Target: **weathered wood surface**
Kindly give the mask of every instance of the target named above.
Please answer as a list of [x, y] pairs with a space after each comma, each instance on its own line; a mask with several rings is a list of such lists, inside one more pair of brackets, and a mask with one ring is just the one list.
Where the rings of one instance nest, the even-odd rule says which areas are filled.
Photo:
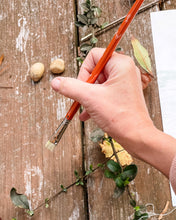
[[[5, 220], [15, 217], [19, 220], [29, 219], [20, 208], [14, 208], [9, 196], [10, 188], [15, 187], [19, 193], [25, 193], [30, 200], [33, 209], [60, 190], [60, 184], [67, 186], [75, 181], [74, 170], [81, 172], [91, 164], [95, 165], [105, 160], [98, 146], [89, 141], [89, 135], [96, 126], [90, 121], [84, 124], [84, 137], [82, 133], [82, 128], [77, 116], [73, 119], [56, 150], [52, 153], [43, 147], [46, 142], [70, 106], [71, 101], [55, 93], [50, 86], [50, 82], [54, 76], [49, 72], [49, 65], [52, 59], [59, 56], [66, 61], [66, 69], [62, 76], [76, 77], [78, 70], [75, 58], [77, 51], [77, 41], [78, 35], [74, 25], [76, 1], [28, 0], [23, 1], [11, 0], [2, 0], [0, 6], [0, 54], [5, 54], [5, 59], [0, 69], [7, 66], [7, 70], [0, 77], [0, 151], [0, 219]], [[100, 169], [89, 177], [85, 189], [75, 186], [70, 188], [66, 194], [61, 194], [52, 201], [48, 210], [43, 206], [36, 211], [33, 219], [69, 220], [86, 219], [96, 220], [103, 219], [131, 219], [133, 211], [126, 193], [119, 199], [114, 198], [113, 193], [114, 185], [112, 181], [104, 177], [103, 173]], [[163, 209], [166, 201], [170, 199], [169, 184], [165, 177], [154, 169], [140, 161], [136, 161], [139, 168], [139, 173], [132, 186], [138, 204], [154, 203], [157, 214]], [[154, 56], [151, 33], [150, 18], [150, 12], [159, 10], [158, 5], [137, 16], [128, 30], [120, 44], [124, 52], [132, 56], [132, 50], [130, 42], [130, 35], [137, 37], [148, 50], [153, 62], [153, 70], [155, 74]], [[103, 9], [105, 19], [110, 22], [126, 14], [130, 8], [128, 0], [123, 0], [114, 1], [102, 0], [95, 2]], [[156, 78], [145, 92], [145, 96], [151, 117], [158, 128], [162, 129], [157, 83]], [[43, 62], [45, 66], [45, 75], [39, 83], [32, 83], [29, 76], [29, 67], [36, 62]], [[106, 47], [118, 27], [116, 26], [99, 37], [99, 46]], [[163, 5], [165, 9], [176, 8], [175, 0]], [[174, 213], [166, 219], [172, 220], [176, 218]], [[80, 37], [86, 34], [79, 30]], [[145, 4], [153, 1], [146, 0]], [[83, 1], [77, 1], [78, 5]]]

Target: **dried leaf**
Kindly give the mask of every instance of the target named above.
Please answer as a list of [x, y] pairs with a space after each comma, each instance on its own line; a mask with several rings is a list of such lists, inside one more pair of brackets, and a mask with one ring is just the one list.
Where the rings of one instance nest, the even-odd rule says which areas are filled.
[[1, 65], [4, 59], [4, 55], [2, 54], [0, 57], [0, 65]]
[[147, 73], [141, 73], [141, 78], [143, 90], [146, 88], [147, 88], [148, 85], [151, 81], [151, 76]]
[[167, 212], [169, 204], [169, 201], [167, 201], [165, 207], [161, 213], [158, 218], [158, 220], [161, 220], [162, 219], [164, 214]]
[[[121, 166], [123, 166], [130, 165], [133, 161], [133, 160], [130, 154], [125, 150], [124, 149], [123, 147], [114, 140], [113, 141], [116, 153], [117, 152], [119, 153], [117, 153]], [[102, 144], [101, 142], [100, 144], [99, 144], [101, 148], [102, 152], [103, 153], [104, 153], [106, 158], [108, 158], [112, 156], [113, 155], [113, 151], [111, 145], [109, 141], [105, 139]], [[116, 162], [115, 156], [114, 155], [111, 159], [115, 161]]]
[[10, 197], [14, 205], [20, 208], [26, 209], [30, 209], [29, 207], [29, 203], [27, 197], [25, 195], [21, 194], [19, 194], [17, 193], [15, 188], [12, 188], [10, 192]]
[[132, 47], [133, 45], [134, 55], [140, 66], [150, 74], [153, 75], [152, 72], [151, 63], [148, 52], [140, 43], [136, 38], [132, 37], [131, 39]]

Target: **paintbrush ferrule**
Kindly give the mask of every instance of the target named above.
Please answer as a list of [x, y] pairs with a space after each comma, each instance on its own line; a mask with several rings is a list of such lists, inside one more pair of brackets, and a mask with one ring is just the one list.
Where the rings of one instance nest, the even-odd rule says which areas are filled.
[[55, 145], [57, 145], [65, 131], [70, 121], [71, 120], [69, 120], [66, 118], [64, 118], [62, 122], [61, 122], [59, 126], [55, 131], [51, 137], [50, 136], [49, 142]]

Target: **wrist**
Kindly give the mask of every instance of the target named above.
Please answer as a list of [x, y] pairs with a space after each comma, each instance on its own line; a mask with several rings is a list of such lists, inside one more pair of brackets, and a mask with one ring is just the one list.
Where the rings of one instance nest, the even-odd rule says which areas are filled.
[[176, 139], [166, 134], [158, 129], [153, 125], [154, 126], [149, 126], [143, 129], [138, 132], [138, 137], [134, 138], [133, 141], [133, 146], [131, 146], [131, 148], [133, 147], [132, 154], [137, 158], [146, 162], [162, 172], [162, 173], [168, 177], [169, 177], [169, 173], [170, 169], [173, 159], [176, 154]]

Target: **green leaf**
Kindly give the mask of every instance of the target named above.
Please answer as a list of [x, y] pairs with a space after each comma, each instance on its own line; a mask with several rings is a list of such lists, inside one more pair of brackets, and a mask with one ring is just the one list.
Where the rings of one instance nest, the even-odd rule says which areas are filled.
[[48, 205], [49, 199], [47, 197], [45, 200], [45, 208], [49, 208], [49, 203]]
[[[90, 10], [91, 11], [88, 11], [86, 15], [88, 19], [94, 18], [94, 12]], [[88, 22], [89, 24], [91, 23], [89, 22]]]
[[60, 185], [61, 188], [63, 192], [67, 192], [67, 189], [62, 185]]
[[149, 56], [148, 52], [140, 43], [136, 38], [132, 37], [131, 39], [132, 47], [133, 45], [134, 55], [135, 57], [141, 67], [145, 70], [152, 75], [153, 75], [152, 72], [151, 62]]
[[132, 207], [136, 207], [136, 202], [133, 198], [132, 200], [131, 198], [130, 203]]
[[26, 209], [30, 209], [29, 207], [29, 203], [27, 197], [25, 195], [21, 194], [19, 194], [17, 193], [15, 188], [12, 188], [10, 192], [10, 197], [14, 205], [20, 208]]
[[148, 217], [148, 213], [143, 213], [141, 216], [141, 220], [147, 220], [149, 216]]
[[120, 165], [114, 161], [113, 160], [109, 160], [107, 163], [107, 166], [109, 169], [110, 170], [113, 172], [118, 174], [121, 173], [122, 170]]
[[92, 172], [93, 170], [93, 166], [94, 165], [90, 164], [89, 168]]
[[122, 173], [121, 174], [121, 178], [124, 182], [126, 180], [131, 181], [136, 177], [137, 173], [137, 166], [135, 164], [131, 164], [131, 165], [126, 166]]
[[102, 29], [104, 29], [108, 24], [108, 22], [103, 23], [100, 27]]
[[77, 170], [74, 170], [74, 173], [77, 178], [79, 178], [79, 175]]
[[136, 206], [133, 208], [137, 211], [141, 210], [140, 209], [140, 206]]
[[91, 2], [89, 1], [91, 0], [86, 0], [86, 4], [90, 7]]
[[114, 173], [109, 170], [105, 170], [104, 174], [106, 178], [110, 178], [114, 179], [116, 176]]
[[117, 47], [115, 50], [116, 52], [120, 52], [121, 51], [121, 47]]
[[90, 40], [91, 45], [92, 44], [96, 44], [98, 41], [99, 40], [95, 37], [92, 37]]
[[98, 17], [98, 19], [101, 15], [102, 11], [99, 7], [95, 6], [92, 6], [91, 8], [94, 12], [95, 17]]
[[79, 21], [84, 24], [87, 25], [88, 25], [88, 20], [86, 16], [81, 14], [79, 14], [77, 15], [78, 21]]
[[95, 143], [96, 143], [103, 139], [104, 135], [104, 132], [99, 128], [94, 130], [93, 129], [93, 133], [92, 131], [90, 135], [90, 140]]
[[83, 63], [83, 59], [81, 57], [77, 57], [76, 60], [82, 64]]
[[120, 188], [116, 187], [114, 191], [114, 196], [113, 197], [117, 199], [118, 198], [122, 195], [125, 189], [126, 188]]
[[34, 211], [30, 210], [26, 210], [26, 212], [29, 216], [33, 216], [34, 215]]
[[97, 167], [102, 168], [106, 167], [105, 166], [105, 164], [99, 163], [98, 162]]
[[88, 44], [84, 43], [86, 44], [82, 44], [80, 47], [81, 52], [88, 52], [92, 49], [92, 45]]
[[124, 185], [124, 181], [119, 177], [118, 176], [115, 180], [116, 186], [119, 188], [125, 188]]
[[86, 25], [84, 24], [83, 23], [79, 21], [75, 21], [75, 25], [78, 27], [84, 27]]
[[98, 21], [98, 19], [96, 18], [91, 18], [90, 21], [91, 25], [93, 25], [97, 23]]
[[83, 181], [79, 181], [79, 184], [83, 186], [84, 185]]
[[84, 3], [82, 3], [81, 6], [84, 10], [86, 12], [88, 12], [90, 8], [90, 4]]
[[18, 220], [16, 218], [12, 218], [12, 220]]

